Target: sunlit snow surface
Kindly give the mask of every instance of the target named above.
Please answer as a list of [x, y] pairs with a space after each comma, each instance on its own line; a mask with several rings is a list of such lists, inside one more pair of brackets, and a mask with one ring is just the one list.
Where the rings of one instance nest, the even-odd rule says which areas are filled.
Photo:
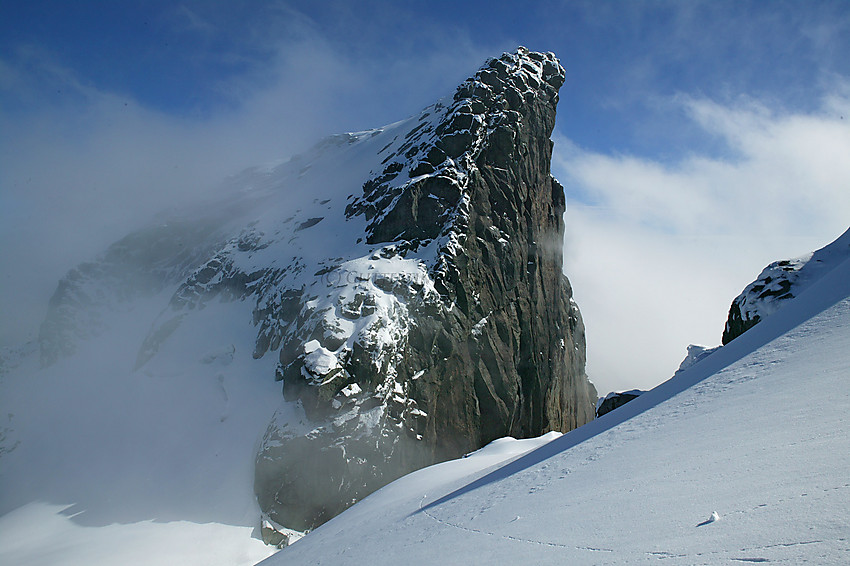
[[411, 474], [382, 489], [266, 562], [272, 564], [727, 564], [772, 563], [850, 564], [850, 307], [850, 262], [844, 262], [755, 328], [652, 391], [597, 420], [504, 465], [498, 465], [506, 440], [466, 459], [445, 463]]

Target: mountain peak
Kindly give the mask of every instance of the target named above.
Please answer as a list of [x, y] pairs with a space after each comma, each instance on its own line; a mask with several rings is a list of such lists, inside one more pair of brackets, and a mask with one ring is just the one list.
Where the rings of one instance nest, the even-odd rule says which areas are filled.
[[[439, 101], [411, 119], [368, 133], [368, 143], [377, 148], [380, 163], [345, 207], [346, 221], [362, 221], [370, 255], [326, 267], [323, 276], [345, 283], [315, 304], [319, 320], [302, 317], [308, 322], [282, 339], [279, 371], [287, 398], [301, 402], [311, 419], [330, 423], [312, 431], [308, 442], [272, 425], [257, 462], [259, 501], [279, 523], [296, 528], [315, 525], [356, 499], [393, 478], [425, 464], [466, 453], [500, 436], [532, 436], [551, 430], [566, 431], [592, 419], [595, 393], [584, 375], [584, 328], [562, 268], [564, 194], [549, 172], [558, 91], [566, 74], [554, 56], [521, 49], [491, 60], [458, 87], [453, 96]], [[322, 454], [322, 469], [331, 470], [321, 491], [324, 499], [318, 506], [303, 482], [293, 482], [307, 453], [291, 459], [292, 446]], [[327, 371], [317, 371], [303, 345], [307, 339], [318, 339]], [[334, 455], [331, 445], [344, 446], [344, 454]], [[302, 512], [312, 504], [315, 509], [312, 519]]]
[[124, 239], [98, 260], [70, 274], [57, 291], [42, 329], [42, 351], [49, 362], [73, 352], [73, 343], [120, 329], [109, 327], [109, 310], [139, 299], [162, 302], [135, 359], [137, 373], [162, 364], [164, 352], [180, 351], [181, 328], [205, 311], [226, 304], [240, 306], [255, 327], [253, 358], [277, 361], [268, 379], [282, 381], [283, 400], [270, 420], [255, 462], [254, 490], [267, 518], [293, 530], [311, 529], [398, 476], [431, 463], [470, 452], [501, 436], [525, 437], [572, 429], [592, 419], [596, 394], [585, 375], [584, 327], [568, 281], [562, 272], [565, 197], [550, 169], [555, 112], [565, 73], [555, 56], [521, 49], [490, 60], [452, 93], [411, 118], [373, 130], [330, 136], [306, 153], [275, 167], [249, 170], [229, 180], [235, 190], [230, 198]]
[[500, 162], [514, 158], [509, 146], [516, 125], [538, 110], [531, 104], [538, 99], [549, 102], [553, 117], [558, 98], [557, 92], [564, 81], [565, 71], [553, 54], [534, 53], [521, 46], [517, 51], [490, 60], [459, 86], [451, 99], [444, 99], [425, 109], [413, 121], [412, 127], [402, 135], [396, 136], [380, 150], [382, 171], [364, 184], [363, 194], [348, 205], [345, 212], [349, 216], [363, 215], [368, 221], [368, 243], [404, 241], [415, 248], [438, 237], [449, 216], [463, 212], [462, 197], [475, 161], [485, 149], [502, 152]]

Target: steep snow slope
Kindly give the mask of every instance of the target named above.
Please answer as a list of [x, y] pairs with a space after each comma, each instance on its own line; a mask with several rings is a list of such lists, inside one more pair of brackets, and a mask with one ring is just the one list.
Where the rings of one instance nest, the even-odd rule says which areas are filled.
[[850, 437], [847, 432], [850, 406], [850, 261], [844, 261], [814, 282], [793, 301], [742, 336], [631, 403], [506, 464], [496, 465], [483, 454], [425, 469], [397, 480], [263, 564], [531, 563], [540, 564], [693, 564], [782, 563], [848, 564], [850, 558]]

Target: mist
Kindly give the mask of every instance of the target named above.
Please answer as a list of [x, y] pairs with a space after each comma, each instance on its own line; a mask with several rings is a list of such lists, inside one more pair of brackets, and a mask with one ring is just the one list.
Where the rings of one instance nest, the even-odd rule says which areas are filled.
[[0, 58], [0, 90], [6, 103], [0, 109], [0, 238], [0, 261], [4, 266], [0, 299], [0, 345], [10, 345], [34, 338], [58, 279], [78, 263], [93, 259], [114, 241], [172, 211], [220, 196], [227, 186], [226, 178], [246, 168], [284, 161], [332, 133], [373, 128], [408, 117], [438, 97], [446, 95], [487, 57], [482, 49], [471, 46], [462, 36], [423, 52], [386, 54], [384, 60], [359, 59], [310, 30], [309, 22], [303, 22], [295, 38], [272, 41], [264, 46], [271, 54], [262, 69], [240, 74], [216, 85], [223, 99], [215, 108], [195, 116], [177, 115], [149, 106], [127, 94], [104, 90], [88, 83], [72, 69], [62, 67], [53, 55], [38, 49], [22, 49], [9, 58]]

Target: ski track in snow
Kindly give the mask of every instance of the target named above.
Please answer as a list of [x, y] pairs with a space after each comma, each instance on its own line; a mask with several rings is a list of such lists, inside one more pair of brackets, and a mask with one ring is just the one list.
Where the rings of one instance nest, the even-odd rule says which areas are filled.
[[[564, 544], [548, 540], [524, 538], [505, 534], [472, 528], [447, 520], [441, 519], [427, 510], [424, 504], [428, 497], [426, 493], [420, 500], [419, 511], [440, 525], [481, 536], [490, 537], [495, 537], [512, 542], [595, 553], [614, 553], [615, 549]], [[719, 550], [712, 552], [700, 552], [691, 554], [677, 553], [662, 551], [648, 551], [644, 553], [648, 557], [663, 560], [672, 558], [691, 559], [702, 559], [713, 556], [728, 555], [729, 550]], [[822, 544], [825, 540], [804, 540], [741, 548], [738, 552], [745, 553], [751, 553], [771, 549]], [[774, 504], [760, 504], [754, 507], [726, 512], [725, 517], [730, 517], [764, 510], [770, 507], [776, 507], [782, 504], [793, 504], [793, 499], [778, 499]], [[835, 491], [850, 488], [850, 484], [844, 483], [843, 485], [821, 489], [821, 498], [826, 497]], [[744, 562], [755, 563], [770, 562], [770, 559], [761, 557], [749, 557], [745, 558], [730, 558], [730, 560]], [[714, 518], [695, 525], [698, 527], [707, 526], [714, 523]], [[817, 500], [819, 496], [806, 493], [801, 493], [798, 498], [810, 497]], [[838, 436], [838, 431], [831, 436]]]
[[475, 529], [448, 521], [440, 519], [424, 508], [422, 504], [428, 496], [425, 494], [420, 502], [419, 510], [425, 515], [439, 524], [463, 531], [480, 535], [498, 537], [508, 541], [540, 545], [557, 548], [567, 548], [577, 550], [584, 550], [594, 552], [614, 552], [613, 549], [586, 547], [567, 545], [554, 542], [535, 539], [527, 539], [509, 535], [502, 534]]

